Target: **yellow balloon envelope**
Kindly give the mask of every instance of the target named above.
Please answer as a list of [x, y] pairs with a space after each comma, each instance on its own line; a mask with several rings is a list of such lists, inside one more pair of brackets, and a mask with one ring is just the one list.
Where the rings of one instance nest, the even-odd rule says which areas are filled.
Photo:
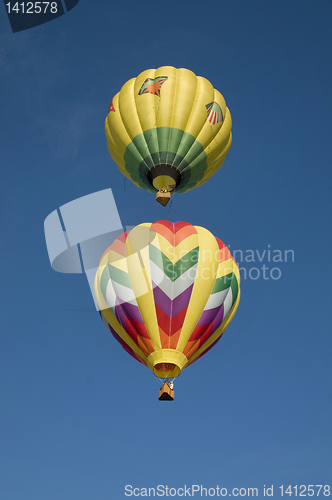
[[238, 306], [240, 295], [240, 277], [238, 267], [225, 244], [205, 229], [185, 222], [173, 223], [166, 221], [138, 225], [129, 233], [124, 233], [115, 240], [102, 256], [95, 279], [95, 293], [101, 316], [106, 326], [123, 348], [137, 360], [152, 370], [155, 375], [162, 378], [177, 377], [183, 369], [198, 359], [217, 343], [233, 318]]
[[159, 191], [166, 193], [172, 191], [183, 193], [203, 184], [221, 167], [231, 145], [231, 116], [223, 97], [206, 78], [196, 76], [193, 72], [187, 69], [178, 69], [168, 66], [147, 70], [137, 77], [129, 80], [111, 102], [105, 124], [105, 129], [109, 151], [121, 172], [138, 186], [155, 193]]

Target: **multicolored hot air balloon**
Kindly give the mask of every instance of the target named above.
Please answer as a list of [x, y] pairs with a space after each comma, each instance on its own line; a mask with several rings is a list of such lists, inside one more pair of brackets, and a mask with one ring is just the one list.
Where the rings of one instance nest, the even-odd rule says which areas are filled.
[[169, 379], [178, 376], [184, 368], [196, 361], [218, 342], [231, 321], [237, 309], [240, 296], [240, 277], [238, 267], [225, 244], [206, 229], [183, 222], [158, 221], [153, 223], [141, 224], [118, 237], [102, 256], [95, 278], [95, 293], [101, 316], [106, 326], [115, 338], [130, 355], [153, 371], [157, 377]]
[[137, 77], [129, 80], [112, 100], [105, 123], [105, 129], [109, 152], [121, 172], [137, 186], [158, 194], [156, 199], [165, 206], [170, 198], [170, 192], [184, 193], [206, 182], [222, 165], [231, 145], [231, 116], [223, 97], [206, 78], [196, 76], [192, 71], [165, 66], [157, 69], [146, 70]]

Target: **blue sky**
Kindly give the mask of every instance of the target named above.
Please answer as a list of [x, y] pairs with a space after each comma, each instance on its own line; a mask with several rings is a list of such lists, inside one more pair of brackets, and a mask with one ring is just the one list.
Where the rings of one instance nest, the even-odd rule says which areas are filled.
[[[331, 308], [331, 90], [331, 36], [332, 4], [327, 1], [223, 1], [114, 2], [81, 0], [72, 11], [48, 24], [12, 35], [4, 7], [0, 10], [1, 166], [0, 198], [2, 271], [1, 276], [0, 381], [0, 498], [4, 500], [102, 500], [125, 498], [125, 485], [141, 488], [162, 485], [176, 488], [198, 484], [208, 488], [257, 488], [262, 499], [264, 486], [274, 485], [274, 496], [280, 498], [280, 485], [332, 485]], [[157, 398], [159, 384], [151, 372], [130, 358], [107, 332], [95, 310], [85, 275], [58, 274], [50, 268], [42, 225], [49, 213], [71, 200], [111, 187], [124, 226], [163, 219], [182, 220], [206, 227], [234, 250], [255, 251], [256, 262], [238, 262], [242, 268], [241, 303], [231, 326], [216, 347], [178, 377], [175, 403], [160, 403]], [[226, 163], [212, 179], [200, 188], [174, 198], [171, 208], [157, 205], [153, 195], [126, 182], [108, 154], [103, 127], [110, 100], [127, 80], [144, 70], [165, 65], [187, 68], [208, 79], [224, 96], [233, 118], [233, 143]], [[280, 279], [248, 278], [250, 269], [263, 266], [280, 268]], [[267, 250], [294, 251], [294, 259], [276, 263], [268, 262]]]

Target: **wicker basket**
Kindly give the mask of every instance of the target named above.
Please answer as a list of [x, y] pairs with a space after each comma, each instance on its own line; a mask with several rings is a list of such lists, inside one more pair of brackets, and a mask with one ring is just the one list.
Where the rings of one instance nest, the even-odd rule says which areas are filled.
[[161, 205], [166, 206], [170, 199], [170, 192], [157, 191], [156, 199]]
[[167, 400], [171, 401], [174, 400], [174, 390], [169, 387], [167, 383], [165, 383], [162, 387], [159, 392], [159, 400]]

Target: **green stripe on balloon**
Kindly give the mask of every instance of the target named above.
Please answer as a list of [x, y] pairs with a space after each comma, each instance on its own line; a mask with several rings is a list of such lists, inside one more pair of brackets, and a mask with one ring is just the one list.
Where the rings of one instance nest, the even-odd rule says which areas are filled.
[[232, 297], [232, 305], [233, 305], [238, 295], [239, 288], [239, 284], [237, 279], [235, 275], [234, 274], [234, 278], [233, 278], [231, 283]]
[[109, 274], [112, 281], [117, 283], [128, 288], [132, 289], [131, 283], [130, 280], [128, 273], [110, 265], [108, 265], [109, 269]]
[[105, 300], [106, 302], [106, 293], [107, 287], [109, 280], [109, 271], [108, 267], [110, 266], [106, 265], [104, 269], [101, 276], [100, 281], [100, 288], [102, 293]]
[[230, 273], [222, 277], [216, 279], [214, 286], [212, 290], [211, 294], [214, 294], [225, 290], [230, 287], [234, 276], [233, 272]]
[[171, 261], [164, 253], [154, 246], [150, 244], [149, 249], [149, 257], [151, 261], [158, 266], [171, 281], [175, 281], [189, 269], [195, 265], [198, 261], [199, 253], [199, 247], [195, 248], [189, 252], [174, 264]]
[[196, 247], [175, 263], [174, 268], [174, 276], [173, 281], [174, 281], [192, 267], [198, 262], [199, 252], [199, 247]]
[[157, 164], [169, 164], [175, 166], [181, 173], [182, 177], [180, 185], [176, 189], [177, 192], [183, 192], [193, 187], [202, 179], [207, 168], [206, 160], [207, 156], [201, 144], [192, 135], [187, 133], [180, 129], [165, 127], [160, 127], [147, 130], [137, 136], [128, 144], [123, 158], [125, 162], [125, 167], [132, 180], [138, 183], [140, 187], [147, 189], [152, 192], [158, 191], [150, 184], [147, 178], [148, 173], [151, 168]]

